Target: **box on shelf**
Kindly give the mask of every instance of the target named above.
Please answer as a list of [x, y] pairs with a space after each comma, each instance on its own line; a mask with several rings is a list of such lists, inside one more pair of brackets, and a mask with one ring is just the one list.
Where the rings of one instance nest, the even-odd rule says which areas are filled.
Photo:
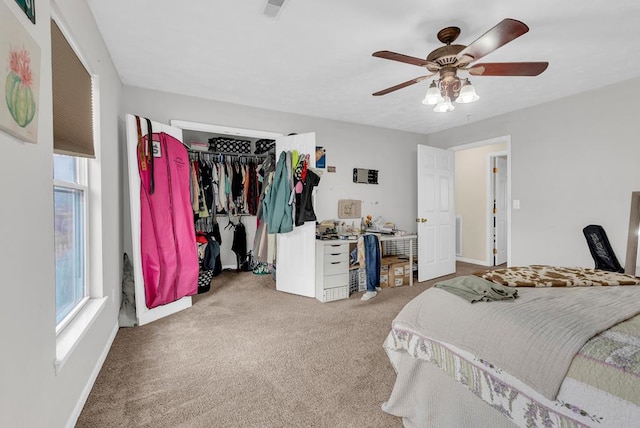
[[[380, 288], [409, 285], [409, 264], [407, 259], [394, 256], [385, 256], [381, 258], [380, 271]], [[350, 267], [350, 285], [349, 294], [366, 290], [366, 272], [364, 268], [356, 266]], [[392, 266], [402, 266], [402, 273], [398, 272], [396, 275], [392, 275]]]
[[388, 273], [384, 274], [380, 274], [380, 286], [381, 288], [385, 288], [389, 287], [389, 277]]
[[397, 258], [394, 256], [386, 256], [381, 258], [380, 273], [380, 288], [384, 288], [392, 286], [390, 280], [389, 282], [390, 277], [389, 273], [391, 264], [397, 262]]
[[389, 270], [389, 287], [397, 287], [407, 285], [409, 285], [411, 272], [408, 261], [396, 261], [390, 265]]

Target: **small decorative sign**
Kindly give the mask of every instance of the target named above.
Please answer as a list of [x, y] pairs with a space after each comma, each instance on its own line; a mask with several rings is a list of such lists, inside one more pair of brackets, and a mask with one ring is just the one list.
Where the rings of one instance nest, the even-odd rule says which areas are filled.
[[353, 168], [353, 182], [356, 183], [374, 184], [378, 184], [378, 170], [357, 168]]
[[324, 169], [326, 166], [326, 150], [324, 147], [320, 146], [316, 146], [316, 168]]
[[16, 2], [21, 8], [25, 13], [34, 25], [36, 23], [35, 6], [35, 0], [16, 0]]

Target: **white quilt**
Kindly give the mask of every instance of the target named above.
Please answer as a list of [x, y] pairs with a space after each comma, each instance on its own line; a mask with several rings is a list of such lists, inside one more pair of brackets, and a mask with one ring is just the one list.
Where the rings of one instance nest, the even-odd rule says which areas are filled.
[[451, 344], [478, 356], [511, 374], [550, 400], [554, 400], [574, 357], [587, 340], [604, 330], [640, 312], [640, 287], [602, 287], [547, 289], [521, 289], [517, 299], [508, 301], [470, 303], [448, 292], [434, 288], [429, 289], [408, 303], [393, 322], [393, 328], [416, 333], [420, 336]]

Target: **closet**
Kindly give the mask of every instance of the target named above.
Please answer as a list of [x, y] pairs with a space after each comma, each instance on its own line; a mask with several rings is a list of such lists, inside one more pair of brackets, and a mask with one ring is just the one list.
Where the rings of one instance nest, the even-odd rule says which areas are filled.
[[[281, 136], [280, 134], [247, 130], [173, 120], [172, 125], [182, 129], [183, 141], [188, 148], [190, 160], [211, 163], [217, 167], [238, 165], [242, 167], [250, 165], [257, 167], [269, 156], [275, 157], [275, 149], [264, 153], [259, 148], [256, 155], [256, 143], [272, 141], [275, 148], [275, 139]], [[251, 201], [243, 201], [230, 208], [228, 203], [221, 207], [219, 196], [215, 216], [211, 215], [195, 220], [196, 230], [209, 232], [213, 222], [217, 222], [222, 240], [220, 255], [223, 269], [235, 269], [237, 265], [236, 254], [231, 249], [234, 237], [234, 226], [239, 223], [243, 224], [246, 230], [247, 242], [247, 248], [251, 250], [256, 229], [256, 222], [255, 211], [244, 204], [258, 204], [259, 195], [252, 195]], [[205, 150], [192, 149], [195, 143], [205, 144], [209, 147]]]
[[[315, 222], [308, 222], [303, 225], [295, 228], [291, 233], [277, 234], [276, 290], [309, 297], [315, 297]], [[212, 138], [227, 138], [251, 142], [251, 150], [255, 151], [255, 142], [266, 139], [276, 140], [275, 155], [276, 162], [281, 152], [296, 150], [298, 153], [315, 154], [315, 133], [298, 134], [286, 136], [277, 133], [236, 128], [179, 120], [171, 120], [171, 125], [182, 129], [184, 142], [188, 144], [193, 141], [200, 142], [205, 142]], [[223, 267], [227, 265], [225, 261], [229, 261], [235, 266], [235, 254], [229, 250], [233, 239], [232, 232], [222, 236], [221, 257], [229, 257], [222, 260]], [[247, 235], [248, 247], [252, 247], [256, 229], [256, 216], [248, 216], [244, 221]], [[315, 156], [310, 156], [309, 167], [315, 167]], [[221, 235], [223, 231], [222, 227], [226, 220], [221, 220]]]
[[[139, 326], [192, 306], [191, 296], [184, 297], [176, 301], [150, 309], [146, 306], [144, 282], [142, 273], [140, 235], [140, 179], [137, 160], [137, 151], [138, 139], [135, 116], [128, 114], [126, 118], [127, 156], [131, 226], [131, 259], [134, 271], [136, 306], [136, 312]], [[308, 222], [289, 233], [277, 235], [276, 289], [282, 291], [309, 297], [315, 297], [315, 222]], [[164, 132], [180, 140], [188, 147], [188, 143], [193, 141], [206, 142], [213, 138], [249, 141], [253, 152], [257, 141], [267, 139], [275, 140], [275, 159], [278, 159], [280, 152], [296, 150], [300, 153], [313, 154], [315, 150], [315, 133], [284, 136], [278, 133], [237, 128], [179, 120], [171, 120], [171, 126], [152, 121], [153, 133]], [[236, 254], [231, 250], [234, 228], [225, 226], [242, 222], [246, 229], [247, 249], [252, 249], [256, 228], [256, 217], [239, 212], [231, 212], [214, 217], [218, 223], [222, 239], [221, 252], [221, 261], [224, 268], [237, 268]], [[200, 156], [228, 156], [232, 159], [242, 161], [261, 160], [263, 156], [256, 156], [252, 153], [211, 152], [207, 153], [188, 150], [189, 159]], [[309, 167], [315, 167], [315, 156], [311, 156]]]

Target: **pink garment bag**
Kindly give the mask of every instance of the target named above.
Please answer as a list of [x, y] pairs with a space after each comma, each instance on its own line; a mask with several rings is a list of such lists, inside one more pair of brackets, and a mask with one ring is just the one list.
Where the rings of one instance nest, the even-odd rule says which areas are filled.
[[[141, 183], [140, 191], [141, 205], [141, 256], [145, 293], [146, 307], [151, 308], [178, 300], [185, 296], [197, 294], [198, 272], [198, 261], [192, 208], [190, 201], [189, 166], [188, 153], [180, 141], [165, 133], [153, 133], [153, 147], [150, 147], [147, 136], [139, 138], [138, 161]], [[147, 129], [151, 129], [150, 120]]]

